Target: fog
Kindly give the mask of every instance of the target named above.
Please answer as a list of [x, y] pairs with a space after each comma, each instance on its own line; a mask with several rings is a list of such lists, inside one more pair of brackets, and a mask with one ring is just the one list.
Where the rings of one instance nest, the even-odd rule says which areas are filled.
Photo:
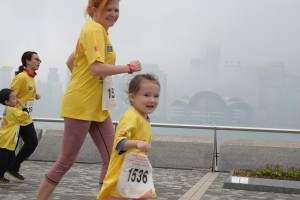
[[[187, 0], [183, 1], [169, 0], [121, 0], [120, 5], [120, 19], [109, 31], [109, 36], [117, 54], [117, 64], [125, 64], [134, 59], [139, 59], [143, 64], [145, 72], [149, 71], [156, 74], [162, 82], [162, 95], [160, 107], [152, 116], [155, 122], [249, 126], [259, 126], [285, 128], [300, 128], [300, 92], [299, 88], [300, 78], [300, 23], [300, 0]], [[84, 12], [87, 1], [59, 0], [46, 1], [42, 0], [19, 1], [15, 0], [1, 0], [0, 7], [1, 46], [0, 51], [0, 84], [1, 88], [8, 86], [9, 81], [3, 71], [5, 66], [12, 67], [11, 75], [21, 63], [20, 59], [23, 52], [29, 50], [37, 51], [42, 61], [37, 77], [38, 85], [43, 94], [41, 101], [37, 103], [38, 111], [33, 114], [39, 117], [59, 117], [60, 101], [67, 83], [68, 75], [65, 61], [74, 48], [81, 29], [85, 21]], [[114, 119], [118, 120], [121, 114], [129, 106], [125, 102], [124, 83], [128, 82], [130, 75], [116, 77], [116, 84], [119, 88], [119, 103], [120, 110], [113, 112]], [[52, 113], [45, 110], [50, 101]], [[53, 73], [55, 84], [49, 76], [51, 69]]]

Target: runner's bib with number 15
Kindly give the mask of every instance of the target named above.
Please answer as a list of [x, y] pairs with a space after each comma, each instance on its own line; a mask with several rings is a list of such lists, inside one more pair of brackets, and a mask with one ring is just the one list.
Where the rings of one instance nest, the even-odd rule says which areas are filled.
[[31, 116], [33, 109], [34, 100], [29, 100], [31, 101], [27, 101], [26, 105], [29, 113], [29, 116]]
[[102, 99], [102, 110], [110, 110], [117, 109], [117, 103], [115, 95], [115, 93], [114, 89], [112, 76], [108, 76], [103, 79]]

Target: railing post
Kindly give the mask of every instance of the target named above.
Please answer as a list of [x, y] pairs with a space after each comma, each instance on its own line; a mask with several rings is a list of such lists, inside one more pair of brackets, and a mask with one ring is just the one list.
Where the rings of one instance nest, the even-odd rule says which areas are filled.
[[115, 131], [117, 130], [118, 122], [117, 121], [113, 121], [113, 123]]
[[218, 153], [217, 145], [218, 147], [217, 140], [217, 127], [215, 124], [214, 131], [214, 144], [213, 142], [214, 146], [213, 158], [212, 167], [212, 172], [215, 172], [216, 170], [216, 168], [218, 164], [218, 156], [219, 158]]

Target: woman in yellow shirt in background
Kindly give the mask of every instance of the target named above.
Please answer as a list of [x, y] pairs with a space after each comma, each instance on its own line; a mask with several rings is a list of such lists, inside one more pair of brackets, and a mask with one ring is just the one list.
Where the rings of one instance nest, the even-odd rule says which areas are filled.
[[[32, 51], [28, 51], [23, 54], [21, 60], [22, 64], [19, 68], [19, 70], [15, 72], [15, 76], [12, 81], [9, 87], [11, 89], [15, 92], [17, 98], [21, 100], [27, 107], [30, 115], [33, 109], [34, 100], [39, 100], [40, 96], [37, 92], [35, 80], [36, 72], [39, 68], [41, 61], [37, 53]], [[38, 140], [34, 125], [31, 117], [29, 119], [21, 123], [19, 133], [24, 143], [22, 147], [16, 156], [15, 162], [9, 169], [7, 172], [9, 174], [13, 177], [18, 180], [24, 180], [24, 178], [19, 172], [21, 164], [25, 160], [33, 153], [36, 148], [38, 144]], [[16, 107], [21, 110], [21, 106], [19, 105]]]

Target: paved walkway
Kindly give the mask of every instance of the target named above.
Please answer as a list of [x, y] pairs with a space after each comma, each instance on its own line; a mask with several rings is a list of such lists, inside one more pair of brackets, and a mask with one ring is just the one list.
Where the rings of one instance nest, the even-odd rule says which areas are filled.
[[[158, 200], [166, 200], [191, 199], [196, 200], [201, 198], [201, 200], [236, 200], [240, 199], [247, 200], [260, 200], [264, 199], [271, 200], [291, 200], [300, 199], [300, 195], [283, 194], [277, 193], [257, 192], [223, 189], [223, 183], [228, 173], [210, 173], [209, 171], [193, 170], [181, 170], [154, 168], [154, 174], [155, 186], [158, 198]], [[85, 164], [75, 163], [69, 172], [65, 176], [53, 194], [50, 199], [53, 200], [94, 200], [98, 192], [98, 181], [100, 165], [98, 164]], [[8, 184], [0, 184], [0, 200], [31, 200], [35, 199], [36, 190], [45, 172], [52, 164], [51, 162], [40, 162], [28, 161], [23, 164], [21, 173], [26, 177], [25, 181], [21, 182], [15, 181], [8, 175], [5, 176], [12, 181]]]

